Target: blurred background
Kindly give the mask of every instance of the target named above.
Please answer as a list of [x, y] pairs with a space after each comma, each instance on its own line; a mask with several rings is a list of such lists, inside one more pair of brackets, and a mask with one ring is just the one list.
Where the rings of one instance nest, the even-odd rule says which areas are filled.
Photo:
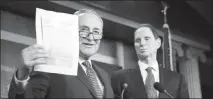
[[[48, 10], [73, 14], [77, 10], [84, 8], [94, 9], [104, 20], [104, 36], [97, 54], [94, 55], [93, 60], [94, 60], [111, 75], [112, 72], [120, 69], [131, 68], [136, 68], [138, 60], [133, 45], [133, 35], [135, 28], [137, 28], [140, 23], [150, 23], [158, 29], [159, 35], [163, 36], [162, 28], [163, 22], [163, 15], [161, 11], [163, 8], [160, 1], [156, 0], [150, 1], [146, 0], [142, 1], [93, 1], [61, 1], [41, 0], [37, 1], [17, 0], [9, 0], [5, 1], [1, 1], [0, 5], [1, 11], [1, 98], [7, 98], [7, 95], [9, 84], [15, 70], [22, 65], [20, 61], [20, 53], [23, 48], [36, 43], [35, 22], [35, 11], [36, 7]], [[210, 93], [212, 93], [213, 87], [213, 81], [212, 77], [213, 71], [213, 53], [212, 49], [213, 43], [212, 37], [213, 31], [213, 0], [175, 0], [165, 1], [169, 6], [167, 13], [168, 23], [172, 33], [172, 41], [173, 67], [164, 67], [184, 75], [188, 84], [189, 90], [190, 98], [211, 98]], [[162, 49], [160, 49], [158, 55], [159, 64], [162, 64]]]

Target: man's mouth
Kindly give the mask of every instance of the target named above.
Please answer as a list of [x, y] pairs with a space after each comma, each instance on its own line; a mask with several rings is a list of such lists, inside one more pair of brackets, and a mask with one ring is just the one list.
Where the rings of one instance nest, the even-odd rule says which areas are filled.
[[141, 52], [145, 52], [147, 50], [145, 49], [140, 49]]
[[85, 45], [87, 47], [91, 47], [95, 44], [87, 43], [83, 43], [83, 45]]

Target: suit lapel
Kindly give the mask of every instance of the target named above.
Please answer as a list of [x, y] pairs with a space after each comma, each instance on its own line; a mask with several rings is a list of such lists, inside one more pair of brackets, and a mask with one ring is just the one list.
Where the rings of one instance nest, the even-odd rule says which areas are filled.
[[[138, 97], [143, 98], [147, 98], [148, 97], [145, 89], [145, 85], [143, 81], [143, 76], [142, 78], [141, 72], [139, 68], [138, 68], [134, 71], [136, 72], [132, 72], [136, 74], [135, 75], [134, 74], [132, 78], [134, 78], [139, 82], [134, 85], [138, 86], [135, 88], [139, 89], [134, 91], [138, 92], [136, 91], [140, 92], [136, 94], [138, 94]], [[140, 90], [142, 91], [137, 91]]]
[[104, 76], [102, 72], [101, 74], [102, 69], [94, 64], [94, 62], [92, 62], [93, 67], [96, 72], [97, 75], [102, 85], [106, 87], [103, 88], [104, 97], [107, 97], [107, 93], [106, 95], [107, 91], [107, 83], [106, 85], [107, 79], [103, 79], [106, 78], [105, 75]]
[[92, 62], [93, 68], [95, 71], [100, 81], [103, 85], [104, 87], [106, 80], [105, 78], [104, 80], [104, 75], [102, 75], [101, 71], [102, 71], [100, 67], [97, 66], [93, 63]]
[[97, 97], [94, 90], [93, 90], [92, 86], [87, 77], [86, 74], [80, 64], [77, 66], [79, 66], [78, 69], [78, 73], [77, 77], [88, 89], [92, 94], [93, 96], [97, 98]]

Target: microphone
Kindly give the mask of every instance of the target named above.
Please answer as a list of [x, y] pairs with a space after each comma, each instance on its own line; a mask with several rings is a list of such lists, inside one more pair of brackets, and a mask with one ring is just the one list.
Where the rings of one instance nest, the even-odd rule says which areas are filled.
[[124, 83], [122, 89], [121, 95], [121, 99], [123, 99], [124, 94], [125, 90], [128, 86], [128, 84], [126, 83]]
[[167, 91], [164, 87], [163, 85], [158, 82], [155, 82], [154, 84], [154, 88], [160, 92], [160, 93], [164, 93], [170, 97], [170, 98], [174, 99]]
[[161, 1], [161, 5], [165, 8], [167, 8], [165, 9], [169, 8], [169, 6], [165, 1]]

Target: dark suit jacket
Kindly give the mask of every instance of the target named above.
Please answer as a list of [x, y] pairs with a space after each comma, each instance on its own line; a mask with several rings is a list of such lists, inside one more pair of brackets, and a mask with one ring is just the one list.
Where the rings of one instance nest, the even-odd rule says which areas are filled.
[[[121, 95], [121, 91], [123, 90], [123, 84], [127, 82], [128, 86], [125, 91], [124, 94], [124, 99], [144, 98], [147, 98], [147, 92], [146, 94], [144, 83], [142, 78], [141, 73], [139, 68], [135, 69], [131, 69], [121, 70], [114, 73], [112, 77], [111, 82], [114, 93], [116, 97], [117, 98], [119, 99]], [[189, 96], [187, 87], [186, 82], [182, 75], [178, 74], [178, 73], [167, 70], [161, 67], [159, 67], [160, 78], [160, 82], [165, 88], [169, 94], [170, 94], [175, 98], [188, 98]], [[168, 96], [163, 93], [159, 93], [159, 98], [169, 98]]]
[[[36, 72], [32, 74], [28, 84], [26, 90], [24, 94], [22, 94], [22, 99], [27, 98], [43, 98], [47, 99], [56, 98], [96, 98], [95, 93], [94, 95], [94, 90], [92, 90], [92, 86], [89, 82], [87, 78], [85, 73], [80, 65], [79, 64], [78, 70], [78, 74], [77, 76], [73, 76], [56, 74], [44, 73], [40, 72]], [[93, 67], [97, 74], [101, 82], [104, 87], [104, 98], [114, 98], [113, 90], [112, 90], [110, 82], [110, 79], [107, 73], [102, 69], [94, 64], [94, 62], [91, 63], [93, 63]], [[14, 93], [14, 89], [10, 89], [10, 93], [12, 93], [8, 95], [16, 95], [14, 99], [21, 96]], [[15, 96], [11, 96], [9, 97], [13, 97]]]

